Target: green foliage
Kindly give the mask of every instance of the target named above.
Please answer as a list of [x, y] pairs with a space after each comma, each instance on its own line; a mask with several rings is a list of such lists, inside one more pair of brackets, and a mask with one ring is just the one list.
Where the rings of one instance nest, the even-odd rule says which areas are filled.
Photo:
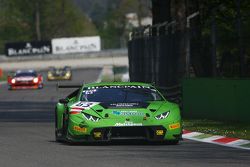
[[45, 9], [45, 18], [43, 22], [44, 27], [43, 32], [45, 38], [63, 37], [82, 36], [95, 35], [97, 34], [96, 29], [95, 27], [87, 17], [82, 13], [74, 7], [71, 1], [67, 0], [64, 1], [65, 5], [62, 5], [62, 0], [54, 0], [53, 3], [50, 0], [50, 6], [52, 7]]
[[126, 43], [128, 39], [128, 35], [129, 33], [127, 28], [126, 30], [126, 20], [125, 15], [128, 13], [137, 13], [140, 20], [140, 17], [147, 16], [149, 11], [147, 4], [145, 0], [144, 1], [138, 0], [139, 1], [131, 0], [121, 0], [116, 9], [110, 10], [107, 14], [104, 22], [103, 25], [99, 26], [98, 29], [101, 37], [102, 37], [104, 45], [104, 48], [114, 48], [125, 47], [122, 45], [126, 45]]
[[[189, 0], [190, 5], [188, 7], [188, 14], [192, 14], [194, 12], [199, 11], [200, 15], [191, 21], [191, 25], [193, 33], [192, 36], [193, 50], [192, 54], [193, 58], [193, 62], [196, 66], [198, 72], [199, 72], [198, 76], [204, 77], [207, 76], [211, 76], [211, 47], [212, 49], [211, 41], [213, 16], [215, 17], [216, 33], [217, 66], [218, 76], [229, 77], [239, 77], [240, 73], [240, 40], [241, 38], [242, 47], [243, 51], [246, 56], [245, 65], [250, 64], [250, 52], [249, 46], [250, 36], [250, 32], [248, 31], [250, 27], [250, 21], [248, 18], [250, 14], [250, 1], [240, 0], [240, 16], [237, 12], [237, 3], [239, 0], [211, 0], [207, 1]], [[246, 73], [245, 76], [250, 76], [250, 65], [245, 69]], [[240, 28], [238, 23], [239, 19], [241, 21]], [[241, 31], [241, 37], [239, 31]]]
[[[74, 5], [71, 0], [31, 0], [0, 0], [0, 52], [3, 52], [4, 43], [9, 42], [37, 40], [37, 26], [39, 26], [42, 41], [43, 40], [48, 40], [52, 38], [61, 37], [88, 36], [97, 34], [96, 28], [92, 22], [81, 12]], [[39, 21], [36, 16], [36, 15], [37, 11], [39, 14]]]

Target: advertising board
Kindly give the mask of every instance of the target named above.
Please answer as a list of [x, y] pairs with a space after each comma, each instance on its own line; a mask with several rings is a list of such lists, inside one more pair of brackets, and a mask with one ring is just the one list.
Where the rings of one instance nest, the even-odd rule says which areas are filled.
[[52, 39], [52, 53], [55, 54], [62, 54], [73, 53], [92, 52], [100, 51], [101, 49], [101, 44], [100, 37], [98, 36], [93, 36], [91, 37], [84, 37], [66, 38], [62, 38]]
[[52, 53], [52, 49], [51, 42], [49, 41], [34, 41], [32, 42], [24, 42], [6, 43], [5, 46], [5, 53], [6, 55], [11, 57], [12, 56], [16, 56], [33, 55], [50, 54]]

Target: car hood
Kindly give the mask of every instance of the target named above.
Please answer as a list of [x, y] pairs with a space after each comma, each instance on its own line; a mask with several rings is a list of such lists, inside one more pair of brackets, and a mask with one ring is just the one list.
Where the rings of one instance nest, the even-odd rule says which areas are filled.
[[14, 79], [16, 79], [18, 81], [31, 81], [35, 78], [31, 76], [23, 76], [21, 77], [14, 77]]
[[136, 118], [153, 115], [164, 108], [163, 106], [166, 106], [166, 103], [170, 104], [169, 103], [165, 101], [142, 102], [130, 103], [109, 103], [89, 102], [84, 102], [80, 101], [80, 102], [75, 103], [70, 106], [70, 112], [80, 112], [104, 118], [115, 119], [123, 118], [127, 118], [131, 117]]

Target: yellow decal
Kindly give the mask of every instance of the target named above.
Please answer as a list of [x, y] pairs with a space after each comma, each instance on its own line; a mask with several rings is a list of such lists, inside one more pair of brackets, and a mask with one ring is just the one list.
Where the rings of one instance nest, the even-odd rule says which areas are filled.
[[87, 132], [87, 128], [84, 127], [82, 128], [78, 126], [74, 126], [73, 128], [74, 130], [79, 132], [86, 133]]
[[101, 132], [94, 132], [94, 137], [96, 138], [100, 138], [101, 136]]
[[161, 136], [164, 135], [164, 131], [162, 130], [156, 130], [156, 134], [157, 136]]
[[169, 125], [169, 127], [171, 130], [175, 129], [180, 128], [180, 123], [177, 123]]

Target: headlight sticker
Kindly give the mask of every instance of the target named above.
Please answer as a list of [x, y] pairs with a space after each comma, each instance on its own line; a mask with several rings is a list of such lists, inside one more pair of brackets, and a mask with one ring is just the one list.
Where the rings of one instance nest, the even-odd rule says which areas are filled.
[[97, 122], [101, 119], [97, 117], [86, 113], [83, 113], [83, 115], [85, 118], [86, 119], [90, 121]]
[[155, 115], [155, 119], [160, 120], [164, 119], [168, 117], [170, 113], [170, 111], [166, 111], [168, 112], [165, 112], [156, 116]]

